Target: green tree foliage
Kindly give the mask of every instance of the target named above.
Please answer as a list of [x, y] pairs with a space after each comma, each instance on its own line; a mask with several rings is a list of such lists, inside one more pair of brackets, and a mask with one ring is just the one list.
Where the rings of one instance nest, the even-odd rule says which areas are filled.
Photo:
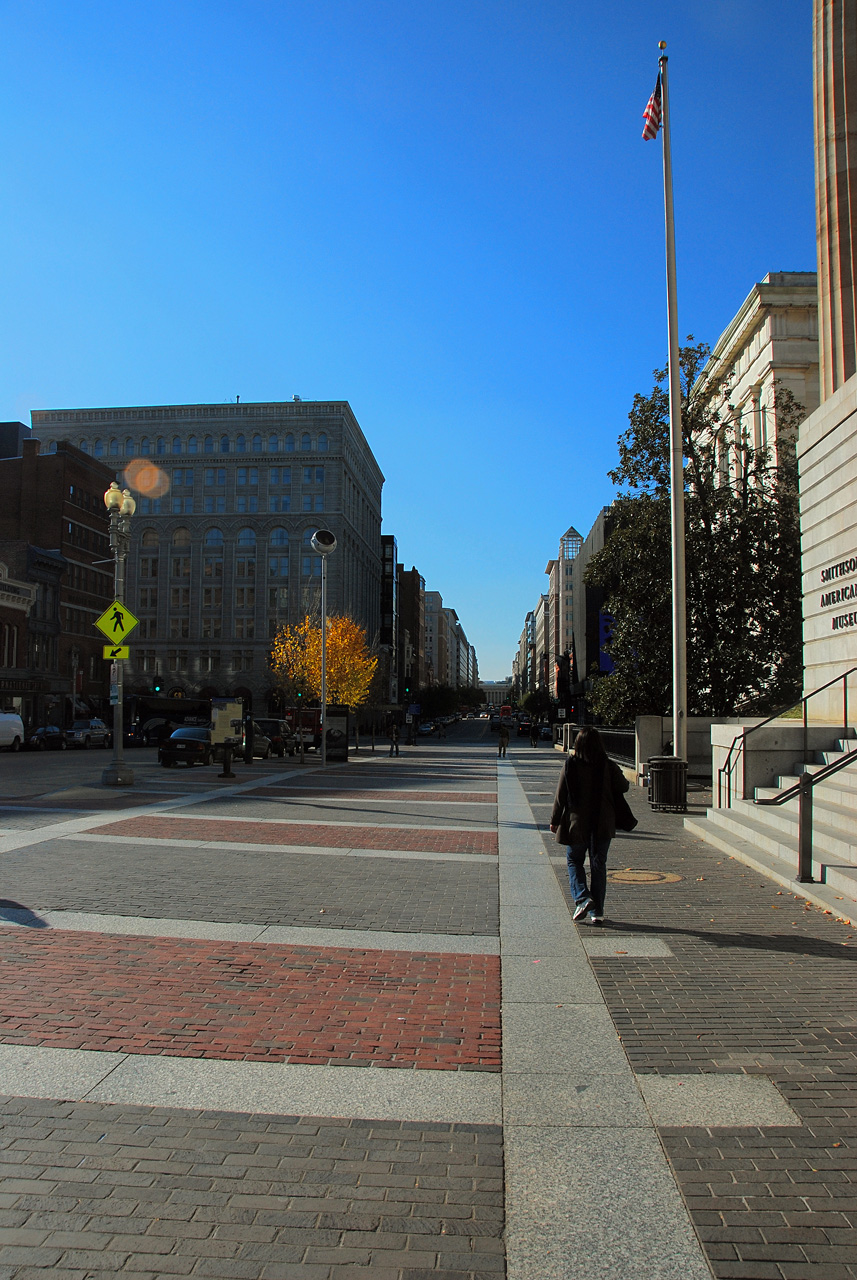
[[[772, 710], [799, 695], [802, 671], [800, 558], [795, 437], [804, 411], [787, 389], [775, 386], [778, 445], [776, 462], [769, 449], [755, 449], [746, 430], [736, 432], [733, 419], [705, 404], [691, 390], [707, 359], [707, 345], [684, 346], [681, 353], [686, 542], [688, 714], [721, 716]], [[605, 607], [615, 620], [609, 650], [616, 670], [596, 683], [589, 702], [594, 713], [606, 723], [631, 723], [636, 714], [671, 714], [672, 695], [671, 552], [667, 370], [659, 370], [650, 396], [635, 395], [627, 430], [619, 441], [619, 465], [608, 475], [621, 492], [612, 509], [613, 531], [587, 569], [586, 581], [605, 590]], [[728, 408], [729, 388], [722, 388], [724, 404]]]

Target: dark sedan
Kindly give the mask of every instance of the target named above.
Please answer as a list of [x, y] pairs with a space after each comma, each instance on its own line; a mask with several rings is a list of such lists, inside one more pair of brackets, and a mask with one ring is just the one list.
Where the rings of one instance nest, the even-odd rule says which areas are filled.
[[63, 731], [58, 727], [51, 725], [37, 728], [27, 738], [24, 744], [26, 749], [42, 751], [49, 749], [66, 750], [68, 745]]
[[210, 729], [197, 727], [178, 728], [166, 739], [162, 740], [158, 748], [158, 761], [164, 767], [172, 767], [181, 762], [190, 767], [194, 764], [210, 765], [214, 757], [214, 749], [211, 743]]

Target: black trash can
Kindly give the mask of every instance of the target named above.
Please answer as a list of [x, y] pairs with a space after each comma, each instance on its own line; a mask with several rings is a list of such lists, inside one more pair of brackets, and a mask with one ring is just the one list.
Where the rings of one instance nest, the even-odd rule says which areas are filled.
[[687, 812], [687, 762], [671, 756], [652, 757], [648, 760], [649, 780], [648, 800], [653, 810], [672, 812]]

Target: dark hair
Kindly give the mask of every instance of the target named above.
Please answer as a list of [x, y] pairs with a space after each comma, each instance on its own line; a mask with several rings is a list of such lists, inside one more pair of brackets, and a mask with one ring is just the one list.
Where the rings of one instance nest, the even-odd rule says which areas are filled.
[[607, 757], [601, 736], [593, 726], [585, 726], [578, 731], [575, 738], [572, 753], [575, 759], [590, 765], [601, 765], [606, 761]]

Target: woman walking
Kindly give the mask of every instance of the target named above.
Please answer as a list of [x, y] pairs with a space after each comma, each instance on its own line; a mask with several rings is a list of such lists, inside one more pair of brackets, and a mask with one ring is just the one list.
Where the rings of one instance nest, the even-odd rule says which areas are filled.
[[[575, 904], [573, 918], [598, 926], [603, 922], [608, 850], [611, 839], [615, 835], [617, 806], [628, 809], [623, 797], [630, 785], [616, 764], [608, 759], [600, 736], [594, 727], [586, 726], [577, 733], [572, 752], [565, 763], [559, 780], [550, 821], [550, 830], [556, 833], [557, 842], [566, 845], [570, 888]], [[588, 852], [590, 863], [589, 886], [586, 879], [585, 861]]]

